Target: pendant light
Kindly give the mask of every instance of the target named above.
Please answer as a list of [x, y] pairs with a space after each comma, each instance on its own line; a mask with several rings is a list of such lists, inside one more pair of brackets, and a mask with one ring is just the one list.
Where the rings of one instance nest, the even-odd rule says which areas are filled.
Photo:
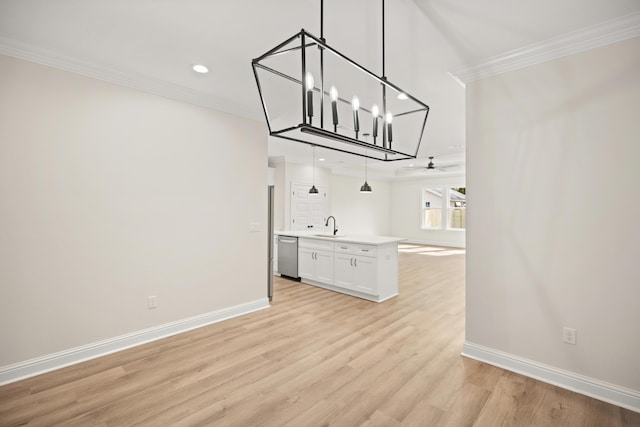
[[312, 172], [313, 174], [312, 186], [309, 191], [309, 194], [318, 194], [319, 192], [317, 188], [315, 186], [315, 146], [312, 146], [313, 164]]
[[[365, 181], [363, 185], [362, 185], [360, 189], [360, 193], [371, 193], [372, 189], [370, 185], [368, 184], [367, 179], [367, 162], [368, 160], [367, 151], [365, 147]], [[363, 136], [368, 140], [369, 133], [365, 133], [364, 132]]]
[[[381, 75], [374, 73], [327, 44], [324, 34], [324, 0], [320, 0], [320, 38], [303, 29], [258, 57], [252, 60], [253, 72], [270, 136], [387, 162], [417, 157], [429, 112], [429, 106], [391, 82], [386, 76], [385, 19], [385, 0], [381, 0]], [[374, 136], [370, 142], [364, 142], [362, 136], [365, 129]], [[344, 35], [350, 41], [367, 35], [351, 33]], [[373, 2], [366, 2], [369, 9]], [[373, 14], [364, 13], [363, 18]], [[337, 5], [341, 3], [337, 0], [332, 0]]]

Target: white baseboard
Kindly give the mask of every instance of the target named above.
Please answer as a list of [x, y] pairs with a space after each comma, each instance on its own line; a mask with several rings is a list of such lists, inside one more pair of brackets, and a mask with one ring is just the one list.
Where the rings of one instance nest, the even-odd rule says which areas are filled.
[[303, 278], [300, 283], [313, 286], [319, 287], [324, 289], [351, 296], [359, 298], [378, 303], [380, 303], [392, 298], [398, 295], [397, 292], [386, 295], [375, 296], [364, 293], [357, 291], [336, 286]]
[[157, 326], [74, 348], [6, 366], [0, 367], [0, 386], [92, 359], [157, 340], [218, 322], [264, 309], [269, 307], [268, 297], [249, 302]]
[[413, 244], [427, 245], [447, 247], [461, 248], [465, 249], [465, 243], [457, 242], [451, 242], [432, 240], [416, 239], [412, 239], [410, 238], [404, 241], [398, 243], [400, 244], [404, 243]]
[[465, 341], [461, 355], [480, 361], [545, 382], [566, 389], [628, 409], [640, 413], [640, 392], [553, 367], [536, 362], [490, 348]]

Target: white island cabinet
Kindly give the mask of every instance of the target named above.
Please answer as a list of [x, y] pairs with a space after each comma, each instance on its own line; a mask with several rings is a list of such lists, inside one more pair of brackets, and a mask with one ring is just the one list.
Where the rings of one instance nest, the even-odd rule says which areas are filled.
[[335, 285], [344, 288], [366, 293], [372, 295], [378, 295], [378, 264], [375, 246], [349, 244], [347, 243], [340, 243], [336, 245], [335, 254]]
[[279, 234], [298, 237], [298, 272], [302, 282], [308, 284], [377, 302], [381, 302], [398, 295], [398, 242], [404, 239], [379, 236], [354, 236], [350, 235], [335, 237], [312, 235], [302, 232], [283, 232]]
[[298, 274], [302, 280], [314, 281], [327, 284], [333, 284], [334, 280], [334, 246], [333, 242], [322, 241], [315, 239], [308, 239], [300, 238], [298, 241]]

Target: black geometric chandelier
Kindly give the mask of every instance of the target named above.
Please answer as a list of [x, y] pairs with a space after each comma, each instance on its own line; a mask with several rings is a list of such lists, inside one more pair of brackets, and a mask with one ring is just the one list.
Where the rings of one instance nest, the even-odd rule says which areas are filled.
[[[382, 0], [382, 76], [378, 76], [326, 44], [323, 34], [323, 0], [321, 0], [321, 38], [316, 37], [303, 29], [277, 46], [252, 61], [252, 66], [269, 131], [271, 136], [383, 161], [394, 161], [417, 157], [429, 111], [428, 106], [389, 81], [385, 74], [384, 0]], [[367, 142], [363, 138], [364, 132], [371, 135]]]

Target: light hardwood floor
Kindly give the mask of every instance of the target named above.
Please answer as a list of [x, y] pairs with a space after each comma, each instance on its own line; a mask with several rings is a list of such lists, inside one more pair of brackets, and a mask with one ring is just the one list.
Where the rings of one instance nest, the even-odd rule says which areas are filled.
[[241, 426], [640, 426], [639, 414], [459, 356], [464, 336], [464, 252], [460, 250], [407, 245], [400, 257], [400, 296], [379, 304], [277, 278], [272, 308], [5, 386], [0, 387], [0, 425], [38, 425], [173, 426], [192, 425]]

